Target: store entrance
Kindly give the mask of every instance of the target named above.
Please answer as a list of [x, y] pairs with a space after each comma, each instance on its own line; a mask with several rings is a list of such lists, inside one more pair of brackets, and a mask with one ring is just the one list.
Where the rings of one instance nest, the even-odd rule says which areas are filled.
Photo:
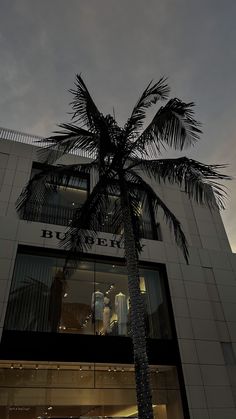
[[[17, 362], [5, 361], [0, 364], [0, 419], [84, 419], [137, 418], [137, 410], [134, 371], [133, 365], [125, 364], [109, 364], [73, 363], [57, 364], [49, 362], [45, 363]], [[153, 399], [154, 419], [183, 419], [183, 413], [176, 367], [165, 365], [151, 366], [150, 371]]]

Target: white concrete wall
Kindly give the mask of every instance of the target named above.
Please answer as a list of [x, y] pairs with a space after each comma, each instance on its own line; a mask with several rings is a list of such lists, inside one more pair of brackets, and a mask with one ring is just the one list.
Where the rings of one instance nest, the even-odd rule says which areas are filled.
[[[181, 355], [189, 405], [192, 419], [230, 419], [236, 417], [236, 365], [226, 365], [221, 342], [230, 343], [236, 354], [236, 256], [232, 254], [220, 215], [216, 212], [211, 213], [208, 209], [191, 203], [186, 195], [171, 185], [156, 186], [162, 198], [180, 220], [190, 245], [190, 262], [187, 266], [181, 254], [160, 215], [163, 242], [144, 240], [146, 245], [141, 255], [141, 260], [162, 263], [166, 265]], [[58, 248], [58, 240], [41, 238], [42, 229], [64, 232], [66, 227], [19, 220], [15, 210], [15, 202], [25, 184], [29, 178], [33, 160], [37, 161], [36, 147], [11, 141], [0, 140], [0, 267], [0, 327], [2, 331], [15, 258], [18, 243], [33, 246]], [[94, 246], [91, 252], [111, 256], [123, 256], [123, 251], [109, 247]], [[111, 235], [102, 233], [103, 237], [111, 238]], [[71, 157], [70, 162], [74, 162], [79, 158]]]

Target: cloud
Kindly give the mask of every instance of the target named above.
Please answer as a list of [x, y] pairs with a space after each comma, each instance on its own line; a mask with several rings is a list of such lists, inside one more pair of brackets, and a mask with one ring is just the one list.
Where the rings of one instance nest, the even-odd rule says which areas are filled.
[[[144, 4], [143, 0], [90, 0], [86, 2], [79, 0], [43, 0], [39, 2], [35, 0], [2, 0], [0, 22], [0, 54], [1, 58], [0, 77], [0, 125], [45, 136], [55, 129], [58, 122], [68, 121], [69, 102], [71, 98], [67, 91], [73, 84], [75, 72], [81, 72], [98, 106], [106, 113], [111, 112], [114, 106], [118, 122], [124, 124], [140, 93], [151, 79], [156, 80], [163, 75], [169, 76], [169, 81], [172, 88], [172, 95], [197, 103], [196, 112], [198, 118], [204, 123], [203, 128], [204, 134], [199, 146], [189, 152], [189, 156], [211, 163], [231, 162], [230, 173], [235, 173], [236, 150], [234, 145], [235, 131], [235, 80], [236, 66], [235, 45], [236, 29], [235, 22], [236, 2], [232, 0], [221, 1], [217, 0], [186, 0], [158, 2], [154, 0], [150, 0]], [[234, 183], [232, 183], [230, 209], [225, 218], [231, 240], [236, 243], [235, 220], [235, 199], [233, 195]]]

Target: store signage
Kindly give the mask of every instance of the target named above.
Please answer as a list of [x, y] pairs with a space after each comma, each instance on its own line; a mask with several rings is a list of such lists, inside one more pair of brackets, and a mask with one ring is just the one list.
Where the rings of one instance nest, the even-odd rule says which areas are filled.
[[[89, 236], [85, 236], [85, 244], [90, 245], [96, 245], [104, 247], [110, 247], [114, 248], [123, 249], [124, 247], [123, 243], [119, 240], [115, 239], [110, 239], [98, 236], [99, 237], [94, 237], [87, 235]], [[59, 231], [54, 231], [46, 229], [41, 229], [42, 233], [41, 237], [47, 239], [51, 239], [55, 238], [61, 241], [65, 239], [68, 233], [64, 233]]]
[[19, 412], [26, 411], [30, 411], [31, 409], [30, 407], [26, 407], [20, 406], [21, 407], [15, 406], [11, 407], [9, 407], [9, 411], [21, 411]]

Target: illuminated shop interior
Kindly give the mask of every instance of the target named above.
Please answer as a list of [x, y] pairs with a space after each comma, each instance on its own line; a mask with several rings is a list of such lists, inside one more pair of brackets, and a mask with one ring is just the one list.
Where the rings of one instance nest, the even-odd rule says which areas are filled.
[[[134, 370], [133, 365], [84, 363], [76, 364], [69, 363], [63, 364], [48, 363], [17, 362], [6, 361], [0, 363], [0, 419], [66, 419], [71, 418], [76, 419], [80, 418], [109, 417], [137, 417], [137, 411], [135, 391]], [[150, 373], [153, 392], [153, 403], [155, 419], [183, 419], [178, 379], [175, 366], [150, 366]]]
[[[95, 335], [130, 336], [130, 305], [127, 276], [125, 266], [120, 264], [90, 260], [82, 260], [74, 270], [68, 267], [67, 276], [63, 275], [64, 258], [34, 254], [18, 253], [16, 261], [5, 321], [5, 329], [10, 330], [66, 333]], [[164, 280], [158, 268], [154, 269], [140, 268], [140, 284], [145, 310], [145, 317], [146, 335], [151, 338], [168, 339], [172, 337], [164, 284]]]

